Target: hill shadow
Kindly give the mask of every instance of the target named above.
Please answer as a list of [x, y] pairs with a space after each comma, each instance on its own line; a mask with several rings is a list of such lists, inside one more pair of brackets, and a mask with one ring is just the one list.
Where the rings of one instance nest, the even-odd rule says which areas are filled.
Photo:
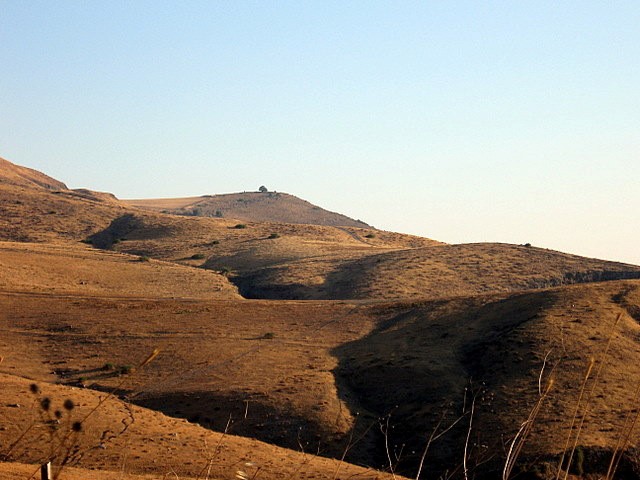
[[[471, 470], [468, 475], [478, 478], [498, 478], [503, 461], [503, 437], [520, 424], [508, 425], [496, 420], [493, 402], [502, 377], [539, 368], [538, 358], [522, 356], [519, 350], [510, 348], [509, 343], [523, 325], [536, 321], [541, 311], [554, 302], [555, 295], [552, 291], [506, 296], [492, 295], [378, 307], [380, 323], [368, 336], [333, 349], [332, 354], [339, 360], [334, 372], [340, 397], [352, 411], [366, 410], [369, 417], [379, 424], [366, 434], [376, 446], [375, 458], [391, 458], [397, 472], [414, 478], [430, 435], [441, 436], [429, 446], [425, 467], [435, 479], [444, 474], [460, 477], [473, 402], [473, 443], [467, 453]], [[521, 408], [524, 421], [527, 415], [526, 408]]]

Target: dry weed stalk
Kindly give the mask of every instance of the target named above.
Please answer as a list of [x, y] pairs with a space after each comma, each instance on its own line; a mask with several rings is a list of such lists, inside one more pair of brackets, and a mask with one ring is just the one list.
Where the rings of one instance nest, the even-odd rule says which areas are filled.
[[[618, 467], [623, 454], [630, 444], [630, 439], [635, 428], [637, 422], [640, 417], [640, 408], [633, 417], [629, 426], [632, 411], [629, 411], [625, 418], [625, 421], [621, 430], [621, 433], [623, 433], [616, 443], [616, 445], [604, 480], [611, 480]], [[633, 404], [637, 404], [638, 399], [640, 395], [640, 384], [635, 392]]]
[[[60, 459], [58, 467], [53, 476], [53, 480], [58, 480], [64, 468], [68, 465], [78, 461], [83, 456], [78, 441], [85, 423], [105, 402], [113, 397], [124, 385], [129, 378], [125, 377], [105, 396], [100, 398], [97, 404], [86, 414], [78, 420], [72, 420], [71, 413], [76, 404], [70, 399], [65, 400], [63, 406], [67, 413], [64, 427], [60, 430], [58, 426], [64, 415], [61, 410], [54, 410], [52, 415], [52, 403], [49, 397], [36, 398], [35, 403], [39, 405], [40, 425], [46, 425], [49, 439], [49, 452], [45, 459], [44, 463]], [[24, 439], [29, 432], [39, 424], [34, 420], [1, 457], [6, 459]], [[161, 351], [156, 348], [136, 369], [142, 368], [150, 363]], [[40, 395], [40, 389], [36, 384], [32, 384], [30, 390], [35, 395]], [[40, 470], [39, 466], [29, 478], [34, 479]]]
[[[564, 480], [568, 479], [569, 472], [587, 414], [589, 410], [589, 407], [603, 370], [606, 365], [609, 351], [612, 341], [616, 332], [616, 328], [624, 313], [620, 312], [611, 327], [605, 347], [600, 359], [597, 370], [592, 382], [591, 387], [584, 402], [583, 409], [569, 456], [564, 474]], [[596, 362], [596, 358], [592, 357], [583, 381], [573, 417], [563, 452], [557, 470], [556, 480], [559, 480], [567, 450], [569, 444], [573, 435], [573, 430], [577, 420], [588, 380]]]
[[415, 480], [420, 480], [420, 477], [428, 451], [432, 443], [452, 429], [454, 426], [466, 416], [466, 412], [460, 416], [445, 429], [438, 433], [438, 429], [439, 429], [444, 419], [446, 412], [444, 412], [437, 423], [433, 430], [428, 439], [425, 447], [421, 456]]
[[464, 446], [463, 461], [463, 472], [465, 480], [468, 480], [468, 468], [467, 464], [468, 456], [468, 450], [469, 442], [472, 430], [474, 415], [475, 412], [476, 394], [474, 394], [472, 400], [470, 409], [469, 422], [467, 433]]
[[[533, 427], [535, 421], [544, 401], [553, 387], [554, 379], [552, 376], [547, 383], [545, 390], [541, 392], [537, 401], [525, 422], [523, 422], [511, 443], [504, 466], [502, 476], [503, 480], [508, 480], [523, 447]], [[544, 365], [539, 377], [539, 382], [542, 376]]]

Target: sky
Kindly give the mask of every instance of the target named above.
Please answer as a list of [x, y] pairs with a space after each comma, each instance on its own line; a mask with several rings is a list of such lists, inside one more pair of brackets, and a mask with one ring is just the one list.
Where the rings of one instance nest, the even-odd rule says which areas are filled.
[[159, 198], [258, 190], [258, 186], [293, 194], [325, 208], [360, 219], [380, 229], [420, 235], [451, 243], [494, 241], [538, 246], [588, 256], [640, 264], [640, 3], [636, 1], [259, 1], [103, 1], [66, 2], [1, 0], [0, 21], [0, 157], [62, 179], [68, 186], [111, 192], [121, 198]]

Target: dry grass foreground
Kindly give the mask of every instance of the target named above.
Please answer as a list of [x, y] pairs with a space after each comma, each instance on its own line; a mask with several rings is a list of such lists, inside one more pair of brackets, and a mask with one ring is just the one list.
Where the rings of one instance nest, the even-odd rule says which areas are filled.
[[[435, 301], [361, 305], [336, 302], [193, 301], [179, 300], [153, 301], [2, 295], [0, 350], [7, 353], [1, 371], [72, 385], [83, 384], [105, 392], [123, 380], [114, 374], [119, 366], [138, 363], [153, 348], [160, 347], [163, 352], [148, 368], [131, 377], [119, 392], [132, 401], [222, 432], [231, 417], [230, 432], [339, 458], [353, 429], [356, 438], [364, 437], [348, 453], [347, 460], [384, 467], [389, 454], [397, 470], [412, 477], [430, 436], [441, 419], [440, 431], [460, 418], [459, 423], [431, 445], [425, 462], [429, 472], [461, 475], [463, 458], [476, 478], [493, 478], [504, 462], [509, 443], [552, 377], [554, 384], [540, 411], [516, 467], [542, 476], [552, 472], [567, 440], [585, 373], [592, 357], [599, 377], [590, 376], [578, 418], [587, 407], [578, 441], [583, 457], [581, 468], [587, 473], [604, 475], [615, 445], [624, 435], [624, 423], [638, 411], [635, 395], [640, 382], [640, 325], [640, 281], [619, 281], [557, 288], [533, 293], [481, 296]], [[638, 435], [631, 435], [621, 472], [639, 468], [633, 449]], [[472, 442], [464, 443], [470, 431]]]
[[[332, 371], [338, 364], [330, 352], [333, 348], [366, 335], [374, 325], [374, 320], [357, 311], [356, 306], [342, 303], [260, 302], [128, 299], [18, 294], [0, 294], [0, 354], [4, 356], [0, 371], [43, 381], [56, 381], [71, 385], [83, 385], [103, 391], [116, 387], [121, 379], [116, 375], [124, 367], [137, 364], [144, 353], [160, 347], [162, 353], [148, 368], [134, 376], [122, 390], [134, 402], [190, 420], [219, 431], [224, 430], [231, 415], [231, 432], [259, 438], [284, 446], [335, 456], [342, 455], [354, 418], [347, 401], [340, 398]], [[369, 445], [362, 441], [357, 448], [358, 458], [350, 454], [349, 459], [365, 458], [370, 464]]]
[[[18, 458], [23, 465], [0, 464], [0, 478], [29, 478], [39, 471], [39, 462], [53, 454], [83, 468], [120, 472], [120, 474], [93, 473], [94, 478], [129, 478], [128, 473], [148, 474], [155, 478], [189, 478], [238, 479], [238, 471], [252, 475], [259, 470], [259, 479], [312, 479], [337, 478], [385, 479], [387, 475], [333, 460], [283, 449], [254, 440], [213, 432], [183, 420], [174, 419], [157, 412], [128, 404], [102, 393], [89, 390], [42, 383], [38, 394], [31, 392], [31, 381], [0, 373], [2, 392], [0, 441], [3, 446], [10, 445], [9, 459]], [[83, 471], [72, 469], [63, 472], [62, 478], [82, 478]], [[81, 427], [71, 428], [75, 422], [81, 422]], [[73, 404], [64, 406], [69, 399]]]

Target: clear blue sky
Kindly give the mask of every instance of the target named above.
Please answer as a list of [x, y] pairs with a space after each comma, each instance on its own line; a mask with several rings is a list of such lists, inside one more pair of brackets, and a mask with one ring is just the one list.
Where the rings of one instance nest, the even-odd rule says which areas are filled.
[[321, 206], [367, 221], [379, 228], [417, 234], [449, 242], [495, 241], [525, 243], [590, 256], [640, 263], [640, 3], [636, 1], [371, 1], [211, 2], [104, 1], [67, 2], [3, 0], [0, 15], [0, 157], [41, 170], [73, 186], [113, 192], [121, 198], [186, 196], [268, 188], [295, 194]]

